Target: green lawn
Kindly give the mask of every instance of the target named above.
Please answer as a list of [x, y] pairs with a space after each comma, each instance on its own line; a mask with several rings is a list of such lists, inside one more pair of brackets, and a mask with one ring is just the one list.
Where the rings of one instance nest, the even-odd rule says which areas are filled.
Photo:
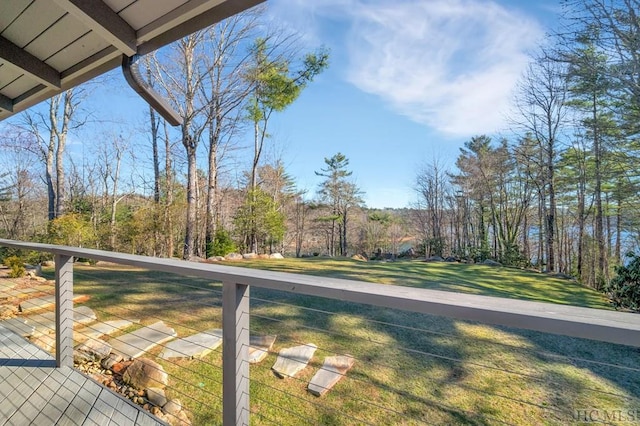
[[[312, 362], [297, 378], [279, 380], [269, 371], [277, 356], [271, 353], [263, 363], [251, 367], [252, 424], [448, 424], [567, 424], [575, 410], [588, 408], [609, 409], [640, 409], [640, 350], [633, 348], [462, 321], [252, 288], [251, 333], [279, 335], [274, 350], [303, 343], [315, 343], [319, 348]], [[443, 263], [406, 262], [384, 263], [315, 258], [237, 262], [233, 265], [401, 285], [609, 309], [604, 297], [571, 281], [514, 269]], [[92, 296], [87, 304], [97, 310], [100, 320], [112, 317], [141, 318], [144, 325], [162, 318], [182, 335], [221, 325], [219, 283], [128, 268], [80, 266], [76, 267], [75, 292]], [[202, 360], [161, 362], [171, 375], [172, 391], [193, 413], [194, 424], [216, 424], [220, 422], [221, 398], [221, 355], [218, 350]], [[319, 399], [306, 392], [306, 385], [327, 355], [351, 353], [357, 359], [353, 370], [329, 393]]]

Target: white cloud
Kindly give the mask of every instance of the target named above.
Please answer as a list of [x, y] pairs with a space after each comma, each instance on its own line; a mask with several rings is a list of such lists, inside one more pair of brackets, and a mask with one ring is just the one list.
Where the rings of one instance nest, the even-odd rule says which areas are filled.
[[481, 133], [491, 133], [501, 129], [512, 95], [512, 90], [528, 60], [526, 52], [536, 47], [544, 32], [534, 19], [514, 10], [507, 9], [494, 1], [477, 0], [285, 0], [276, 3], [276, 7], [289, 22], [296, 22], [311, 38], [322, 39], [320, 26], [317, 17], [339, 20], [348, 26], [347, 37], [343, 42], [348, 52], [346, 79], [361, 90], [377, 95], [391, 106], [396, 112], [448, 134], [463, 136]]

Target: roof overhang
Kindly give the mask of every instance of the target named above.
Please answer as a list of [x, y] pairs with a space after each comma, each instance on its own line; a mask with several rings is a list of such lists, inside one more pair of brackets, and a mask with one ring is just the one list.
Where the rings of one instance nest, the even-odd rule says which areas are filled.
[[265, 0], [14, 0], [1, 0], [0, 5], [0, 121], [31, 106], [122, 65], [122, 56], [144, 55], [183, 37], [250, 8]]

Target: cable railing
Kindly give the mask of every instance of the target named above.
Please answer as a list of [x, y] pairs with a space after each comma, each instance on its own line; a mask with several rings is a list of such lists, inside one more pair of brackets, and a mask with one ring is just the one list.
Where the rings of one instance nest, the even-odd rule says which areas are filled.
[[[77, 248], [0, 240], [2, 246], [51, 253], [55, 256], [55, 349], [57, 365], [74, 365], [73, 295], [85, 295], [89, 298], [74, 305], [87, 305], [96, 313], [97, 322], [82, 325], [84, 331], [97, 330], [104, 321], [139, 319], [138, 323], [102, 339], [114, 344], [126, 338], [127, 334], [161, 321], [181, 338], [221, 328], [222, 345], [198, 357], [163, 358], [161, 354], [171, 346], [171, 340], [147, 350], [143, 356], [157, 362], [169, 376], [166, 398], [179, 401], [193, 424], [442, 424], [565, 424], [570, 421], [613, 423], [640, 413], [640, 316], [635, 314], [327, 278], [257, 270], [224, 265], [196, 263]], [[302, 370], [282, 380], [271, 371], [283, 349], [313, 345], [316, 351]], [[251, 337], [276, 335], [277, 339], [261, 362], [250, 364]], [[337, 384], [319, 398], [308, 390], [315, 375], [325, 370], [338, 378]], [[329, 357], [349, 357], [354, 367], [339, 372], [323, 363]], [[104, 261], [121, 266], [74, 266], [73, 257]], [[173, 424], [187, 424], [185, 418], [159, 409], [154, 410]], [[148, 396], [134, 398], [134, 402], [152, 410]], [[116, 374], [117, 386], [124, 386], [120, 375]]]

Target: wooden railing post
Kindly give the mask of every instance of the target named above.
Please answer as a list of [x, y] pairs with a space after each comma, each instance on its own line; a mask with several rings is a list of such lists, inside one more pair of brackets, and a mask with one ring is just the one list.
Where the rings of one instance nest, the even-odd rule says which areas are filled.
[[66, 366], [73, 367], [73, 322], [74, 318], [73, 311], [73, 256], [55, 254], [55, 301], [56, 335], [56, 366], [61, 367]]
[[250, 410], [249, 403], [249, 303], [249, 286], [224, 281], [223, 286], [223, 426], [249, 425]]

